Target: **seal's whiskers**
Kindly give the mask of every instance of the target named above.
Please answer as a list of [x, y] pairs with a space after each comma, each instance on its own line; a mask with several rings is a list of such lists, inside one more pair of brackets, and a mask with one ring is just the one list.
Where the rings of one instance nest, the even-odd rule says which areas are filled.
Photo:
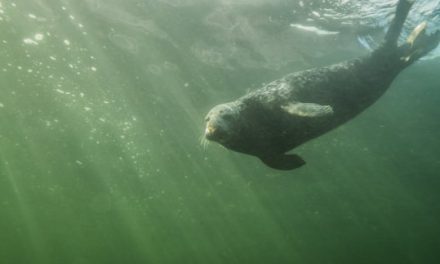
[[209, 146], [209, 142], [205, 137], [203, 133], [202, 136], [200, 138], [200, 143], [204, 151], [205, 149], [206, 151], [208, 144]]

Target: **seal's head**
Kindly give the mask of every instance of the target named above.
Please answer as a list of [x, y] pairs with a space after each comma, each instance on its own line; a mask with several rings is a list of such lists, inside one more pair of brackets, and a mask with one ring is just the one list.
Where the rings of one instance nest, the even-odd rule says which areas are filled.
[[205, 133], [204, 134], [206, 139], [217, 142], [223, 145], [227, 145], [235, 137], [239, 123], [238, 116], [239, 118], [239, 110], [238, 106], [234, 103], [224, 103], [216, 106], [210, 110], [205, 119], [206, 123]]

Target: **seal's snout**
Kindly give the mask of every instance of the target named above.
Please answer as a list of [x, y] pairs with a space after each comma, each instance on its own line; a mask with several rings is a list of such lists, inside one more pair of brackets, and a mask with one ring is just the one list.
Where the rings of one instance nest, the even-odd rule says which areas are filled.
[[205, 137], [208, 139], [212, 139], [214, 134], [215, 134], [216, 129], [211, 125], [208, 124], [206, 127], [205, 132]]
[[227, 134], [225, 130], [218, 126], [208, 123], [205, 129], [205, 138], [211, 141], [216, 141], [220, 143], [226, 140], [227, 136]]

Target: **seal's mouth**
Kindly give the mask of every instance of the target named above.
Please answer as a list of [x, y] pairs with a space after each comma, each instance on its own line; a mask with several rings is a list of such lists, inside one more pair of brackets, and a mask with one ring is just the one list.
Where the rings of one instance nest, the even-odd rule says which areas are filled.
[[211, 141], [215, 141], [219, 143], [223, 143], [227, 141], [228, 137], [228, 133], [221, 127], [217, 126], [213, 126], [213, 125], [208, 123], [205, 129], [205, 137], [206, 139]]
[[215, 132], [215, 128], [212, 126], [211, 125], [207, 125], [205, 131], [205, 135], [209, 135], [214, 133]]
[[214, 140], [215, 138], [215, 134], [216, 130], [213, 126], [208, 124], [206, 127], [205, 131], [205, 135], [206, 139], [210, 140]]

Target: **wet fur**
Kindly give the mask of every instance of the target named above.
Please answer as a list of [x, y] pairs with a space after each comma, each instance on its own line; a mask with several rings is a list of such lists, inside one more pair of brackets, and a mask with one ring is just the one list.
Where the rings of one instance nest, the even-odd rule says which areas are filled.
[[[426, 54], [437, 46], [440, 40], [440, 32], [431, 35], [421, 34], [414, 43], [405, 43], [399, 46], [397, 42], [404, 22], [413, 2], [406, 0], [401, 0], [398, 4], [395, 17], [385, 37], [385, 42], [368, 56], [324, 67], [293, 73], [270, 83], [260, 89], [246, 95], [233, 102], [220, 105], [213, 109], [208, 115], [208, 125], [231, 132], [220, 141], [213, 137], [209, 140], [217, 141], [229, 149], [258, 157], [271, 167], [278, 169], [292, 169], [305, 164], [300, 157], [295, 155], [285, 155], [286, 152], [304, 143], [329, 131], [355, 117], [379, 99], [388, 88], [399, 73], [418, 59]], [[321, 105], [330, 105], [333, 109], [333, 114], [320, 117], [305, 117], [293, 115], [283, 110], [283, 106], [287, 105], [292, 102], [314, 103]], [[219, 109], [223, 109], [233, 114], [235, 118], [226, 121]]]

